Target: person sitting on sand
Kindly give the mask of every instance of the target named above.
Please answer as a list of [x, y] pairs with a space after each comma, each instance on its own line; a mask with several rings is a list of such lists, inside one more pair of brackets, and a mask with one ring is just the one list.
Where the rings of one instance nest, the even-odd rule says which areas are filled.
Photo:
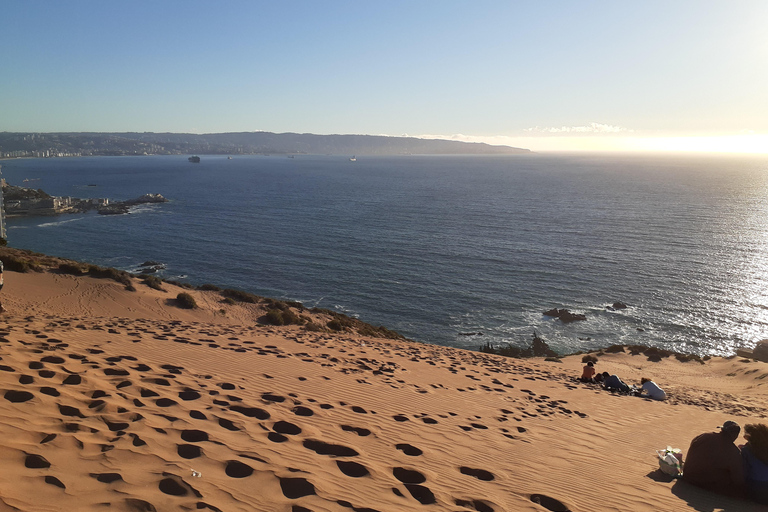
[[693, 439], [686, 455], [683, 468], [683, 480], [697, 486], [722, 494], [735, 497], [740, 497], [744, 496], [745, 480], [744, 466], [740, 450], [734, 443], [740, 433], [740, 427], [735, 421], [726, 421], [720, 428], [719, 432], [703, 433]]
[[594, 378], [596, 373], [596, 369], [594, 368], [594, 364], [591, 360], [584, 366], [582, 376], [578, 379], [582, 382], [589, 383], [593, 383], [595, 382]]
[[616, 374], [610, 375], [609, 376], [608, 372], [603, 372], [603, 376], [605, 377], [603, 385], [605, 389], [613, 391], [614, 390], [622, 392], [629, 392], [630, 389], [628, 385], [623, 382]]
[[746, 475], [746, 487], [749, 498], [761, 504], [768, 505], [768, 425], [764, 424], [748, 424], [744, 427], [745, 432], [744, 436], [747, 441], [746, 445], [742, 446], [741, 451], [742, 457], [745, 465]]
[[664, 390], [663, 390], [654, 382], [650, 379], [643, 377], [641, 380], [641, 390], [638, 396], [650, 398], [654, 400], [665, 400], [667, 396]]

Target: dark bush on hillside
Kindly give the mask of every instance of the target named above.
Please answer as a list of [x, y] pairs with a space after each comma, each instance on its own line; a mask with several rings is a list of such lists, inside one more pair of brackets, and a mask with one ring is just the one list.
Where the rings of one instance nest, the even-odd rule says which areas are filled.
[[225, 298], [224, 298], [222, 302], [229, 305], [233, 305], [237, 304], [237, 301], [229, 297]]
[[625, 350], [624, 346], [620, 345], [612, 345], [608, 347], [603, 350], [607, 353], [621, 353], [625, 352]]
[[195, 299], [190, 294], [185, 292], [180, 292], [176, 298], [177, 304], [180, 308], [189, 309], [193, 309], [198, 308]]
[[239, 302], [252, 303], [258, 303], [260, 298], [258, 296], [245, 292], [239, 290], [231, 289], [226, 289], [222, 291], [222, 296], [227, 297]]
[[695, 361], [701, 363], [699, 364], [704, 364], [704, 360], [700, 356], [692, 354], [685, 354], [675, 353], [675, 357], [678, 361], [683, 362]]
[[198, 290], [207, 291], [221, 291], [221, 288], [215, 285], [211, 284], [204, 284], [197, 287]]
[[305, 324], [304, 328], [306, 331], [313, 332], [318, 332], [322, 331], [322, 327], [317, 324], [313, 322], [310, 321]]
[[337, 319], [333, 319], [327, 323], [327, 327], [332, 330], [335, 331], [341, 331], [345, 328], [344, 327], [341, 322]]
[[289, 309], [283, 310], [275, 308], [268, 310], [266, 314], [262, 318], [264, 322], [273, 325], [283, 326], [286, 325], [301, 325], [305, 321]]
[[153, 289], [160, 291], [166, 291], [162, 286], [162, 280], [154, 276], [145, 275], [141, 275], [144, 284]]
[[19, 258], [12, 256], [3, 256], [1, 259], [3, 263], [5, 270], [23, 273], [29, 272], [31, 269], [30, 262], [24, 259]]
[[191, 284], [183, 282], [181, 282], [173, 280], [165, 280], [163, 281], [167, 283], [178, 287], [186, 289], [193, 290], [194, 288]]
[[592, 362], [593, 363], [597, 363], [599, 359], [595, 356], [591, 354], [585, 354], [582, 358], [581, 362], [584, 363]]
[[88, 268], [88, 275], [95, 278], [106, 279], [110, 279], [124, 285], [127, 290], [132, 291], [136, 291], [132, 284], [131, 277], [127, 272], [118, 270], [113, 268], [105, 268], [94, 265], [90, 265]]
[[492, 354], [496, 354], [497, 352], [496, 350], [490, 342], [485, 343], [487, 344], [482, 345], [479, 349], [480, 352], [485, 353]]
[[73, 275], [78, 276], [82, 275], [85, 273], [83, 268], [79, 265], [74, 263], [59, 263], [58, 269], [61, 273]]

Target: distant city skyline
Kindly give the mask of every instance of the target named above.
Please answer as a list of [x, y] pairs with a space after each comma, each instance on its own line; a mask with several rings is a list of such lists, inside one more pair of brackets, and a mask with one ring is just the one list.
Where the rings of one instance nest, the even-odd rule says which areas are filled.
[[181, 1], [115, 3], [86, 0], [70, 2], [34, 0], [5, 3], [0, 21], [0, 51], [5, 71], [0, 82], [0, 132], [145, 132], [212, 133], [251, 131], [408, 136], [501, 144], [541, 151], [716, 151], [768, 153], [768, 39], [764, 35], [768, 3], [761, 0], [521, 2], [505, 1], [440, 1], [371, 3], [346, 1], [227, 2]]

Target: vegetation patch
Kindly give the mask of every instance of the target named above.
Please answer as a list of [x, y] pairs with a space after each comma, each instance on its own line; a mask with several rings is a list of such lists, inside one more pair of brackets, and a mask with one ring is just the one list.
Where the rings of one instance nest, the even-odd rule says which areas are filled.
[[153, 289], [160, 291], [166, 291], [162, 286], [163, 282], [161, 279], [155, 276], [145, 275], [139, 275], [142, 279], [142, 283]]
[[58, 269], [60, 273], [72, 275], [80, 276], [86, 273], [84, 267], [79, 264], [75, 263], [70, 263], [67, 262], [58, 264]]
[[211, 284], [204, 284], [197, 287], [198, 290], [207, 291], [221, 291], [221, 288], [215, 285]]
[[260, 319], [265, 323], [272, 325], [282, 326], [289, 325], [302, 325], [305, 321], [290, 309], [281, 310], [283, 309], [274, 308], [268, 310], [266, 314]]
[[174, 285], [178, 287], [186, 289], [192, 290], [195, 288], [190, 284], [188, 283], [171, 280], [162, 280], [165, 282], [169, 284]]
[[197, 308], [197, 304], [193, 296], [186, 292], [182, 292], [177, 295], [176, 300], [177, 304], [180, 308], [189, 309], [193, 309]]
[[118, 270], [110, 267], [106, 268], [93, 265], [88, 266], [88, 275], [95, 278], [104, 279], [110, 279], [124, 285], [129, 291], [136, 291], [132, 284], [131, 276], [127, 272]]
[[534, 357], [544, 357], [557, 358], [558, 354], [549, 347], [547, 343], [534, 332], [532, 342], [530, 346], [526, 348], [511, 345], [511, 344], [502, 345], [495, 347], [489, 342], [484, 345], [480, 348], [480, 352], [499, 355], [509, 357], [523, 358]]
[[250, 293], [238, 290], [232, 289], [226, 289], [221, 292], [224, 297], [232, 299], [238, 302], [251, 303], [255, 304], [260, 302], [260, 297]]
[[24, 259], [11, 256], [3, 256], [0, 260], [2, 260], [5, 271], [12, 271], [21, 273], [25, 273], [31, 271], [32, 267], [29, 260]]

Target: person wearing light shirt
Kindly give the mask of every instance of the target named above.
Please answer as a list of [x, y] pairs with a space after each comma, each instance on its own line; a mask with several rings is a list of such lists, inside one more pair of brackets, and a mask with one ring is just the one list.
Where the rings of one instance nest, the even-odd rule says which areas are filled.
[[667, 396], [664, 390], [661, 389], [656, 383], [651, 380], [647, 378], [643, 377], [641, 380], [641, 396], [646, 396], [652, 399], [657, 400], [665, 400]]

